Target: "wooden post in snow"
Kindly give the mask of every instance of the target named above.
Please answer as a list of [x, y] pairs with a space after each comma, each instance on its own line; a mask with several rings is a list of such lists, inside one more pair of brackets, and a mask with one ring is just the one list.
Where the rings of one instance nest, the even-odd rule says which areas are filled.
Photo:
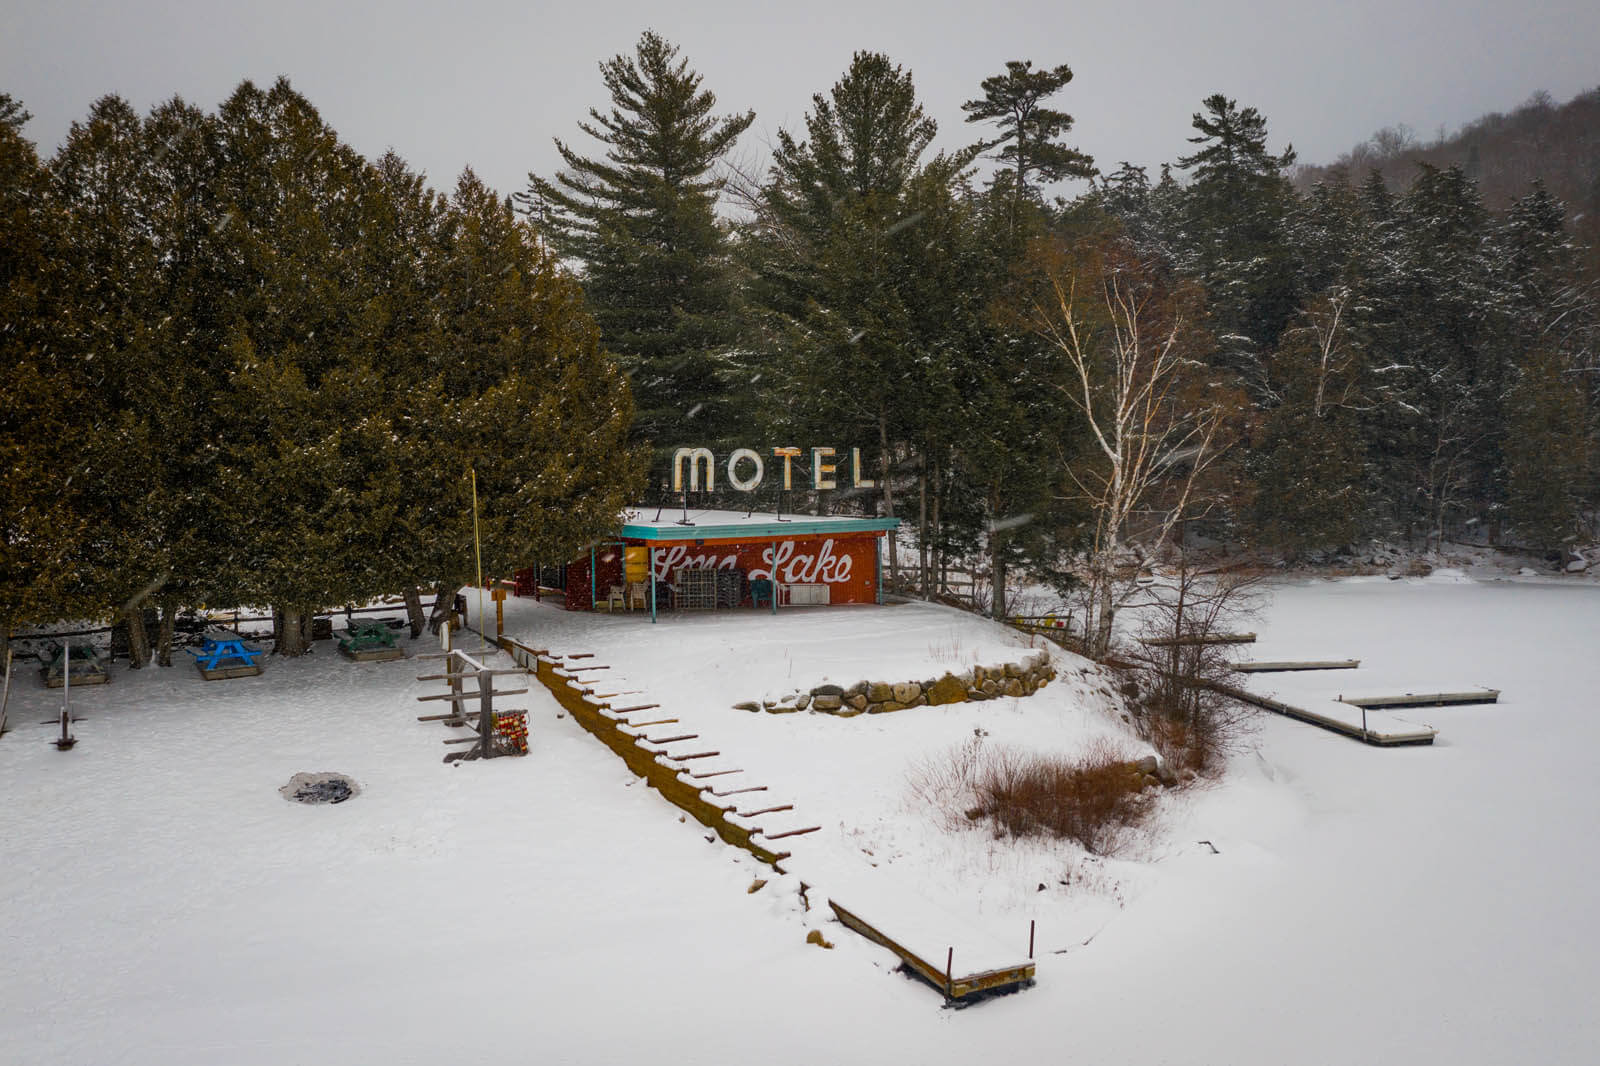
[[5, 667], [5, 674], [3, 695], [0, 695], [0, 735], [4, 732], [11, 683], [13, 664], [13, 651], [8, 642]]
[[64, 663], [63, 684], [63, 703], [60, 715], [61, 734], [55, 743], [59, 750], [69, 750], [75, 743], [75, 739], [71, 734], [70, 724], [71, 720], [70, 707], [70, 675], [71, 657], [70, 638], [63, 641], [63, 659]]
[[492, 674], [485, 668], [476, 672], [480, 698], [480, 709], [478, 719], [481, 758], [491, 758], [494, 733], [494, 713], [492, 703]]

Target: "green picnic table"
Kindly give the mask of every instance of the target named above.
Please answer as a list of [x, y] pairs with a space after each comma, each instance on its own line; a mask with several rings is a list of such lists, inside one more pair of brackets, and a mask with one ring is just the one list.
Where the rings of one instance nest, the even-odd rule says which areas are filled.
[[70, 670], [70, 682], [75, 685], [105, 683], [108, 679], [108, 672], [105, 660], [97, 649], [86, 643], [77, 644], [49, 642], [40, 656], [42, 665], [41, 672], [47, 687], [62, 687]]
[[340, 652], [352, 659], [372, 661], [403, 658], [404, 653], [397, 644], [396, 631], [381, 621], [362, 621], [352, 620], [347, 623], [346, 635], [339, 640], [338, 645]]

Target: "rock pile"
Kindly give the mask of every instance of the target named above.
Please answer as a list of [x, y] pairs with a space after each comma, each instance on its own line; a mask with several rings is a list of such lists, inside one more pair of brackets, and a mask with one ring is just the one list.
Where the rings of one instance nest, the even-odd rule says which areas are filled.
[[[1177, 787], [1184, 780], [1170, 766], [1166, 761], [1153, 755], [1124, 764], [1139, 788], [1169, 787]], [[1195, 777], [1192, 771], [1187, 771], [1185, 777], [1191, 780]]]
[[846, 717], [862, 714], [883, 713], [918, 707], [1031, 695], [1057, 676], [1047, 651], [1041, 651], [1017, 663], [974, 667], [959, 674], [946, 673], [940, 677], [917, 681], [891, 682], [860, 681], [848, 688], [833, 684], [822, 684], [805, 691], [796, 691], [776, 700], [748, 701], [735, 704], [734, 708], [753, 712], [788, 713], [806, 710]]

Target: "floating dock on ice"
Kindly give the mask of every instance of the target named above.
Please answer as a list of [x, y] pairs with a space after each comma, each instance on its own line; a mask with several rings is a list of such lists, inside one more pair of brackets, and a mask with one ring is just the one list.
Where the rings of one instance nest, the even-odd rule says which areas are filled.
[[1308, 696], [1290, 695], [1294, 704], [1276, 694], [1255, 692], [1235, 686], [1218, 685], [1219, 691], [1242, 701], [1377, 747], [1432, 745], [1438, 731], [1427, 724], [1415, 723], [1384, 710], [1369, 713], [1367, 708], [1326, 696]]
[[1450, 691], [1439, 689], [1405, 692], [1401, 694], [1340, 694], [1340, 701], [1354, 706], [1372, 709], [1388, 709], [1488, 704], [1497, 703], [1500, 690], [1484, 688], [1480, 689]]
[[1290, 672], [1356, 669], [1360, 666], [1360, 659], [1345, 659], [1343, 660], [1293, 660], [1240, 662], [1234, 665], [1233, 670], [1242, 673]]

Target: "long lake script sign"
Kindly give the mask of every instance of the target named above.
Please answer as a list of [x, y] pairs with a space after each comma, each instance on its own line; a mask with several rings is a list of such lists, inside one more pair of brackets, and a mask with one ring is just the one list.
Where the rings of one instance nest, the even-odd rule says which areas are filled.
[[[717, 463], [711, 449], [682, 447], [676, 450], [673, 459], [673, 492], [684, 491], [686, 479], [688, 491], [701, 491], [703, 482], [704, 491], [714, 491]], [[756, 450], [738, 447], [727, 457], [725, 468], [728, 483], [737, 491], [754, 492], [761, 486], [765, 475], [765, 462]], [[811, 451], [811, 487], [818, 490], [835, 489], [837, 467], [831, 460], [837, 451], [830, 447], [812, 447]], [[783, 486], [785, 491], [792, 490], [792, 462], [803, 453], [799, 447], [775, 447], [771, 450], [774, 457], [782, 460]], [[852, 448], [850, 462], [852, 488], [866, 489], [875, 487], [875, 481], [862, 478], [860, 448]]]
[[664, 580], [678, 568], [744, 569], [750, 579], [773, 579], [782, 584], [814, 584], [843, 585], [849, 583], [855, 568], [855, 553], [875, 551], [875, 544], [869, 539], [860, 544], [837, 544], [833, 538], [819, 542], [809, 538], [800, 551], [795, 540], [782, 540], [773, 545], [730, 545], [714, 547], [695, 547], [679, 544], [657, 550], [655, 554], [655, 578]]

